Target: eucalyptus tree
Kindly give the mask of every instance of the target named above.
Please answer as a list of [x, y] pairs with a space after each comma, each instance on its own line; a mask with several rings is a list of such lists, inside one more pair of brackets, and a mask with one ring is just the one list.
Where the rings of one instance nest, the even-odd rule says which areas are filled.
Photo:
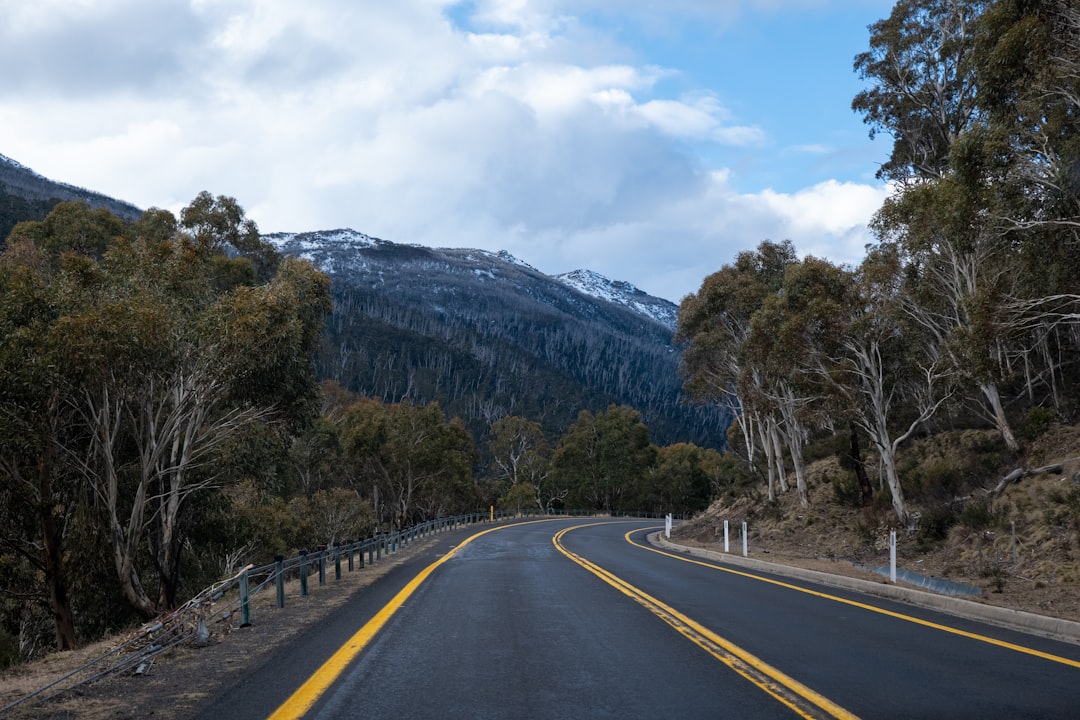
[[796, 261], [795, 249], [789, 241], [778, 243], [763, 241], [755, 251], [740, 252], [734, 263], [707, 277], [698, 292], [684, 298], [679, 310], [676, 340], [684, 346], [681, 367], [685, 389], [690, 397], [700, 402], [712, 402], [728, 408], [738, 424], [745, 446], [747, 463], [753, 465], [759, 443], [767, 464], [767, 486], [770, 500], [774, 499], [777, 485], [786, 492], [786, 485], [778, 432], [779, 420], [767, 403], [753, 401], [765, 397], [760, 388], [762, 375], [759, 368], [749, 363], [746, 355], [752, 317], [768, 297], [777, 293], [782, 284], [785, 269]]
[[551, 512], [555, 503], [563, 501], [568, 493], [568, 488], [553, 483], [550, 476], [550, 468], [553, 449], [547, 441], [539, 423], [515, 416], [500, 418], [491, 427], [490, 438], [488, 443], [496, 478], [509, 483], [512, 488], [516, 486], [531, 488], [531, 500], [541, 512]]
[[[253, 272], [233, 272], [251, 261], [222, 256], [221, 245], [189, 235], [166, 211], [152, 210], [131, 227], [94, 215], [86, 218], [64, 205], [43, 221], [16, 227], [15, 247], [26, 242], [45, 249], [47, 264], [54, 271], [50, 308], [40, 325], [47, 360], [63, 370], [57, 386], [58, 402], [70, 415], [74, 430], [60, 438], [58, 453], [79, 470], [81, 481], [108, 528], [109, 546], [121, 592], [136, 611], [148, 617], [174, 604], [180, 579], [181, 556], [193, 518], [187, 510], [194, 498], [228, 482], [213, 460], [231, 438], [254, 422], [281, 422], [299, 427], [317, 403], [311, 356], [321, 336], [322, 319], [329, 306], [327, 278], [303, 261], [285, 261], [267, 283], [249, 286]], [[120, 234], [101, 237], [85, 230], [95, 225]], [[56, 258], [55, 248], [68, 248]]]
[[996, 2], [981, 18], [975, 61], [980, 80], [980, 102], [985, 109], [986, 127], [971, 141], [983, 147], [981, 156], [968, 152], [969, 158], [989, 158], [969, 173], [981, 172], [993, 189], [994, 205], [989, 212], [1017, 249], [1014, 262], [1018, 278], [1015, 290], [1006, 300], [1007, 321], [1020, 329], [1007, 357], [1021, 367], [1029, 402], [1037, 402], [1044, 393], [1060, 408], [1072, 393], [1066, 389], [1070, 370], [1075, 383], [1075, 367], [1068, 368], [1080, 345], [1080, 128], [1080, 10], [1070, 0], [1042, 0], [1038, 2]]
[[[49, 325], [54, 321], [58, 311], [48, 257], [32, 242], [24, 239], [10, 242], [0, 257], [0, 546], [16, 555], [3, 563], [11, 574], [25, 564], [29, 576], [39, 572], [45, 583], [49, 611], [53, 621], [55, 647], [61, 651], [75, 648], [76, 634], [66, 563], [65, 534], [75, 491], [73, 477], [65, 465], [61, 447], [64, 438], [73, 434], [71, 409], [64, 403], [63, 373], [47, 338]], [[24, 598], [32, 594], [28, 587], [23, 589]]]
[[894, 141], [891, 156], [877, 172], [880, 178], [903, 183], [946, 177], [949, 171], [949, 155], [956, 139], [978, 119], [977, 84], [971, 59], [975, 42], [974, 24], [991, 0], [898, 0], [888, 17], [870, 25], [870, 49], [855, 57], [854, 70], [871, 85], [856, 95], [851, 108], [862, 114], [873, 136], [880, 131], [891, 135]]
[[790, 320], [807, 341], [802, 351], [806, 373], [817, 380], [821, 396], [830, 398], [831, 413], [848, 418], [870, 438], [877, 452], [898, 521], [906, 526], [912, 522], [897, 469], [897, 450], [951, 397], [953, 370], [942, 359], [932, 335], [920, 331], [903, 310], [901, 265], [896, 254], [888, 249], [874, 249], [854, 272], [815, 258], [808, 258], [788, 275], [793, 297], [799, 298], [799, 312]]
[[680, 443], [657, 448], [656, 462], [641, 479], [632, 503], [635, 507], [656, 513], [673, 512], [686, 515], [703, 510], [708, 506], [721, 462], [721, 455], [713, 449], [704, 449], [690, 443]]
[[612, 405], [605, 411], [595, 415], [584, 409], [560, 440], [552, 461], [551, 473], [555, 482], [569, 488], [568, 502], [577, 507], [609, 512], [624, 509], [634, 487], [655, 462], [656, 449], [649, 440], [649, 431], [637, 411], [629, 407]]
[[460, 419], [446, 420], [438, 404], [416, 405], [409, 403], [386, 404], [372, 399], [362, 399], [349, 408], [343, 420], [342, 442], [346, 457], [355, 469], [355, 475], [365, 496], [368, 486], [378, 521], [396, 528], [475, 507], [478, 496], [478, 487], [472, 473], [474, 450], [471, 439]]
[[989, 145], [978, 141], [986, 126], [987, 111], [979, 102], [977, 63], [978, 29], [990, 0], [901, 0], [888, 19], [871, 25], [871, 50], [856, 57], [855, 68], [873, 84], [854, 98], [853, 106], [875, 130], [885, 130], [894, 137], [893, 154], [879, 174], [901, 184], [901, 191], [887, 201], [872, 224], [882, 244], [891, 244], [905, 263], [909, 285], [907, 309], [977, 392], [979, 410], [997, 428], [1009, 449], [1020, 450], [999, 390], [1011, 373], [1006, 357], [1012, 328], [1006, 321], [1006, 300], [1015, 290], [1015, 254], [1012, 240], [995, 221], [994, 156]]

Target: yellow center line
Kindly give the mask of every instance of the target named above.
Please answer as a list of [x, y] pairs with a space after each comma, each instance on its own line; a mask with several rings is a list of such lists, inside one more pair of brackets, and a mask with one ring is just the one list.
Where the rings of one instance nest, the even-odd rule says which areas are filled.
[[[886, 609], [865, 603], [818, 591], [785, 582], [691, 558], [644, 545], [631, 539], [631, 534], [642, 530], [638, 528], [623, 535], [627, 542], [636, 547], [678, 560], [766, 583], [855, 607], [959, 636], [1073, 667], [1080, 668], [1080, 661], [1074, 660], [1001, 640]], [[644, 528], [651, 530], [660, 528]]]
[[608, 571], [564, 547], [561, 540], [570, 530], [608, 523], [588, 523], [563, 529], [553, 536], [553, 543], [559, 552], [643, 606], [714, 657], [804, 718], [830, 717], [845, 720], [858, 720], [855, 715], [738, 646]]
[[536, 520], [491, 528], [477, 533], [467, 538], [442, 557], [426, 567], [418, 574], [329, 658], [280, 706], [269, 716], [267, 720], [298, 720], [306, 713], [386, 624], [393, 615], [430, 575], [472, 541], [491, 532], [521, 525], [542, 522], [548, 522], [552, 520]]

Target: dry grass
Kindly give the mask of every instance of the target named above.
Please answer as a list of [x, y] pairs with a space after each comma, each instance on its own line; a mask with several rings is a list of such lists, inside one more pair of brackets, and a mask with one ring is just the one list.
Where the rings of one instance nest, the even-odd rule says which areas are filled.
[[[911, 509], [922, 514], [921, 525], [911, 529], [896, 527], [895, 518], [888, 506], [864, 509], [838, 505], [831, 480], [842, 473], [835, 457], [813, 463], [807, 470], [811, 507], [801, 508], [793, 490], [770, 505], [763, 499], [742, 498], [727, 505], [718, 504], [676, 530], [672, 540], [713, 547], [722, 541], [722, 521], [728, 518], [733, 550], [742, 550], [735, 540], [740, 522], [748, 520], [750, 554], [760, 559], [840, 574], [859, 575], [853, 563], [880, 566], [889, 564], [889, 532], [898, 530], [898, 565], [920, 573], [983, 588], [981, 602], [1080, 621], [1080, 483], [1072, 478], [1080, 471], [1080, 427], [1054, 427], [1029, 450], [1028, 468], [1062, 462], [1062, 472], [1028, 477], [1008, 486], [1000, 496], [993, 498], [983, 488], [992, 488], [1004, 473], [974, 480], [965, 501], [954, 504], [960, 520], [974, 521], [974, 527], [960, 523], [950, 527], [943, 538], [928, 541], [926, 527], [934, 508], [912, 504]], [[934, 438], [915, 450], [928, 464], [987, 441], [987, 434], [968, 431]]]
[[[353, 596], [411, 556], [439, 541], [437, 535], [415, 542], [379, 562], [352, 573], [343, 572], [342, 581], [335, 581], [331, 569], [324, 587], [313, 578], [309, 585], [309, 596], [301, 597], [298, 579], [287, 584], [285, 609], [277, 609], [274, 588], [269, 588], [252, 598], [252, 626], [238, 629], [239, 617], [234, 615], [233, 624], [217, 625], [206, 648], [180, 647], [157, 656], [150, 674], [111, 676], [39, 703], [21, 705], [2, 717], [6, 720], [118, 720], [152, 717], [161, 720], [176, 720], [192, 717], [201, 702], [233, 684], [245, 671], [266, 659], [273, 651], [322, 619]], [[0, 708], [37, 690], [123, 643], [128, 638], [122, 635], [72, 652], [53, 654], [40, 661], [4, 672], [0, 677]]]

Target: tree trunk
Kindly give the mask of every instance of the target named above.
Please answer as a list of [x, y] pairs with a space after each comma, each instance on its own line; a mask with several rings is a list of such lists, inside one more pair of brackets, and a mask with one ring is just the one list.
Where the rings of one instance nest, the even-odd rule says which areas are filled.
[[[757, 427], [761, 436], [763, 451], [766, 457], [767, 467], [767, 494], [769, 503], [775, 501], [776, 495], [776, 466], [772, 444], [768, 435], [768, 431], [765, 422], [760, 422]], [[748, 461], [753, 462], [752, 456]]]
[[775, 456], [776, 470], [780, 491], [786, 493], [790, 490], [787, 481], [786, 471], [783, 460], [783, 450], [777, 425], [775, 419], [769, 418], [769, 434]]
[[1015, 453], [1020, 452], [1020, 446], [1012, 430], [1005, 413], [996, 384], [992, 383], [981, 383], [980, 388], [990, 407], [992, 418], [996, 427], [1001, 434], [1004, 441], [1009, 450]]
[[57, 436], [57, 414], [59, 410], [59, 394], [53, 391], [49, 405], [49, 411], [45, 423], [44, 444], [38, 462], [38, 517], [44, 552], [44, 573], [49, 595], [51, 613], [53, 618], [56, 646], [59, 651], [74, 650], [76, 645], [74, 622], [63, 569], [63, 529], [54, 511], [56, 504], [53, 485], [54, 460], [56, 449], [54, 440]]
[[856, 424], [853, 420], [850, 424], [850, 453], [856, 475], [860, 489], [862, 507], [870, 507], [873, 503], [873, 488], [868, 478], [863, 460], [862, 460], [857, 428]]

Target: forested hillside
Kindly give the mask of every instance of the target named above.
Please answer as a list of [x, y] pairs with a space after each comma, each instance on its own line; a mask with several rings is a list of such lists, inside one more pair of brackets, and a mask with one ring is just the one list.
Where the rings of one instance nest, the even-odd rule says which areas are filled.
[[1, 245], [17, 222], [28, 220], [43, 220], [51, 208], [59, 202], [76, 200], [84, 202], [95, 208], [105, 208], [122, 218], [133, 220], [141, 216], [141, 211], [130, 204], [87, 190], [47, 179], [7, 157], [0, 155], [0, 243]]
[[[870, 48], [855, 58], [855, 69], [868, 85], [852, 102], [872, 131], [893, 138], [892, 153], [877, 175], [896, 189], [871, 222], [877, 240], [857, 266], [840, 266], [821, 258], [799, 257], [792, 242], [764, 242], [714, 273], [679, 308], [679, 334], [688, 346], [683, 360], [689, 389], [696, 397], [730, 407], [738, 415], [738, 440], [731, 445], [767, 478], [767, 498], [788, 491], [791, 478], [801, 507], [810, 504], [805, 457], [808, 440], [833, 436], [843, 441], [845, 467], [862, 506], [887, 505], [896, 524], [916, 533], [935, 517], [954, 523], [961, 507], [981, 504], [990, 510], [1008, 484], [1038, 470], [1028, 466], [1031, 443], [1055, 423], [1073, 424], [1080, 415], [1080, 60], [1080, 11], [1068, 0], [1037, 2], [904, 0], [871, 28]], [[904, 458], [915, 437], [963, 428], [994, 429], [997, 439], [976, 469], [954, 470], [955, 458], [942, 457], [936, 469], [914, 471]], [[1071, 532], [1080, 529], [1068, 506], [1076, 500], [1075, 492], [1061, 503]]]
[[266, 236], [281, 252], [311, 259], [332, 278], [334, 311], [327, 323], [326, 342], [316, 364], [321, 377], [335, 380], [351, 391], [386, 401], [438, 402], [449, 415], [462, 417], [476, 438], [484, 438], [492, 422], [509, 415], [535, 419], [551, 437], [561, 434], [582, 409], [599, 412], [614, 403], [636, 408], [658, 444], [687, 443], [722, 448], [729, 416], [727, 409], [687, 403], [678, 374], [679, 350], [673, 346], [672, 329], [650, 315], [584, 293], [507, 256], [474, 250], [425, 248], [376, 240], [351, 231]]

